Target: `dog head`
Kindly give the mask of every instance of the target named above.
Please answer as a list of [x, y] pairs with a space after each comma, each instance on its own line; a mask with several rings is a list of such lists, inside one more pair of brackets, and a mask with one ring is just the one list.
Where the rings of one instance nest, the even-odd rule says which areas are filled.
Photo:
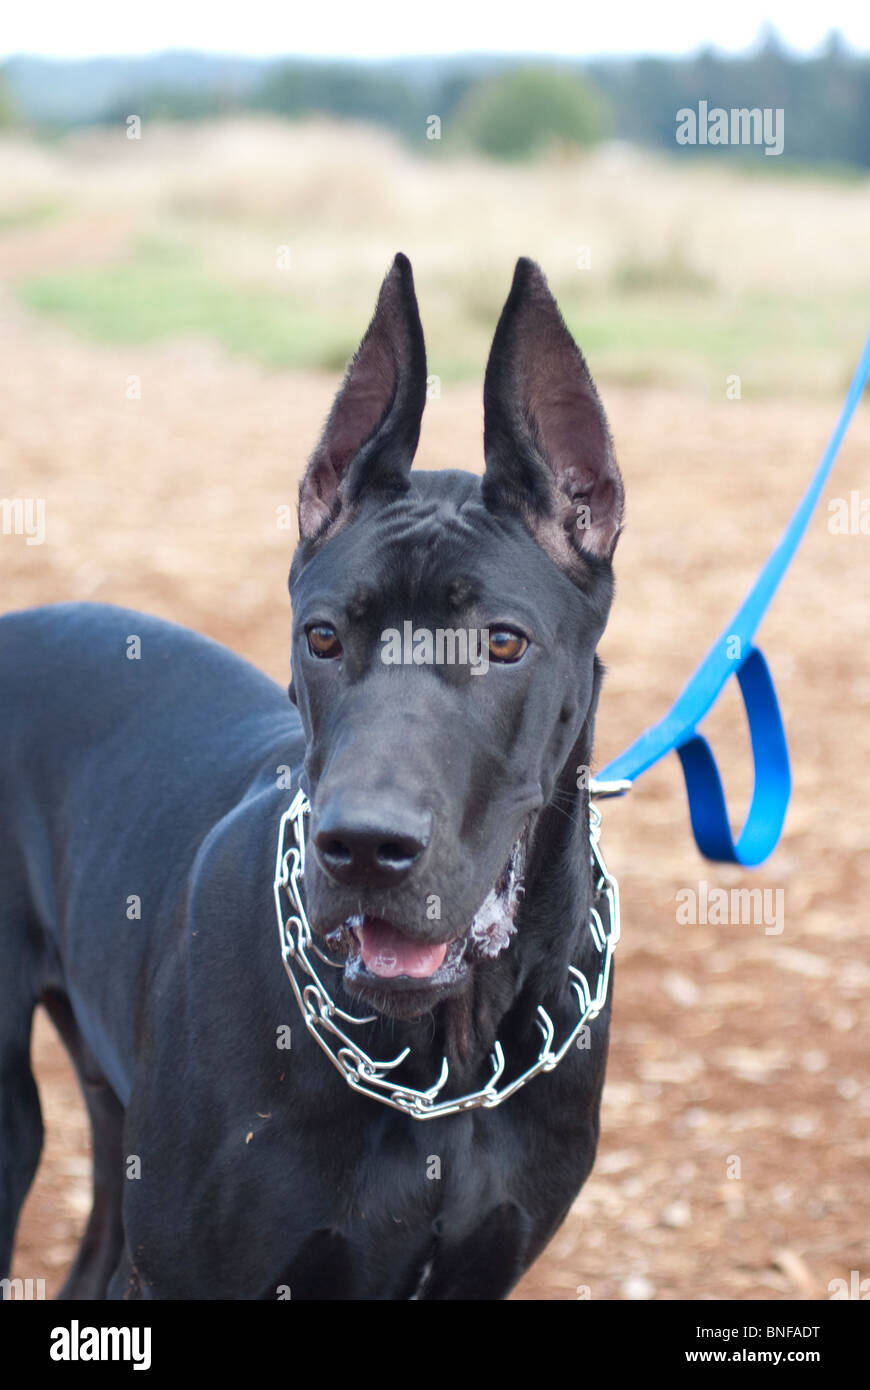
[[425, 349], [410, 265], [400, 254], [383, 282], [375, 314], [346, 375], [300, 487], [300, 541], [289, 576], [294, 618], [292, 695], [307, 734], [305, 782], [312, 808], [305, 877], [308, 918], [325, 945], [345, 955], [345, 987], [388, 1016], [413, 1018], [469, 988], [474, 972], [510, 953], [517, 926], [525, 868], [542, 810], [575, 786], [577, 751], [590, 748], [599, 674], [596, 652], [612, 596], [611, 558], [621, 525], [623, 493], [605, 415], [584, 359], [571, 338], [539, 267], [520, 259], [485, 371], [484, 477], [462, 471], [412, 473], [427, 387]]

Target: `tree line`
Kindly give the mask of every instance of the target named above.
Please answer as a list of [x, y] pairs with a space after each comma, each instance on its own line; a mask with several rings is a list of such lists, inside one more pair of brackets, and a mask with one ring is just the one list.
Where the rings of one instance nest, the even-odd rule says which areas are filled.
[[[870, 168], [870, 57], [851, 52], [835, 32], [810, 59], [792, 55], [770, 31], [754, 52], [730, 57], [708, 48], [686, 58], [650, 57], [588, 61], [503, 59], [492, 56], [461, 59], [410, 59], [381, 64], [294, 59], [266, 61], [243, 81], [215, 72], [208, 78], [187, 82], [161, 80], [159, 74], [137, 79], [88, 116], [89, 121], [107, 124], [122, 122], [133, 112], [143, 119], [198, 120], [244, 112], [263, 112], [295, 120], [317, 114], [383, 125], [412, 146], [425, 141], [441, 154], [469, 148], [500, 159], [532, 158], [548, 146], [585, 147], [606, 139], [618, 139], [691, 158], [711, 155], [709, 145], [676, 143], [677, 113], [686, 109], [783, 111], [783, 162]], [[10, 125], [28, 121], [27, 102], [0, 76], [0, 123]], [[716, 155], [745, 161], [758, 158], [758, 149], [725, 144]]]

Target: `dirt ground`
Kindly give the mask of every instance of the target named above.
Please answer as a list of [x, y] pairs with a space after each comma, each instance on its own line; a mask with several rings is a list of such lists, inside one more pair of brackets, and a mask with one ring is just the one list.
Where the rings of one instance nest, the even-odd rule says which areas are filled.
[[[568, 1221], [514, 1295], [519, 1299], [826, 1299], [832, 1279], [870, 1278], [870, 1080], [867, 1069], [870, 963], [865, 903], [870, 889], [866, 777], [870, 753], [870, 606], [867, 595], [868, 536], [829, 533], [826, 498], [870, 495], [870, 409], [864, 403], [807, 540], [761, 635], [779, 688], [793, 758], [795, 790], [783, 843], [770, 863], [754, 874], [706, 863], [693, 848], [678, 763], [672, 757], [605, 813], [605, 852], [623, 890], [623, 938], [617, 954], [615, 1011], [598, 1162]], [[131, 605], [198, 628], [286, 681], [289, 621], [285, 582], [294, 536], [279, 523], [337, 383], [334, 377], [269, 372], [227, 360], [199, 341], [146, 350], [88, 346], [5, 305], [0, 326], [0, 496], [45, 498], [47, 532], [43, 546], [0, 535], [3, 610], [76, 597]], [[740, 401], [705, 401], [690, 393], [603, 387], [628, 490], [628, 526], [617, 551], [618, 597], [602, 651], [609, 670], [598, 726], [601, 763], [663, 711], [736, 606], [790, 513], [833, 425], [838, 402], [756, 401], [748, 378]], [[21, 1224], [15, 1272], [59, 1287], [89, 1207], [88, 1138], [71, 1071], [49, 1023], [39, 1020], [35, 1046], [48, 1134], [43, 1162]], [[447, 387], [427, 408], [420, 461], [426, 466], [479, 466], [482, 416], [479, 387]], [[679, 925], [676, 893], [711, 886], [782, 889], [783, 931], [767, 933], [764, 924]], [[752, 784], [738, 696], [731, 690], [710, 725], [737, 818]], [[126, 399], [129, 377], [141, 378], [141, 399]]]

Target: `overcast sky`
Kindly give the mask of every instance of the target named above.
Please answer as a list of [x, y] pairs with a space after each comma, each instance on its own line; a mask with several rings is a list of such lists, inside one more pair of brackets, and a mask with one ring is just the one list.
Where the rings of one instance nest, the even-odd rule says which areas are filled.
[[147, 53], [169, 48], [194, 48], [214, 52], [258, 55], [297, 54], [374, 57], [467, 52], [560, 53], [570, 56], [641, 53], [685, 53], [709, 43], [724, 51], [741, 51], [754, 44], [765, 21], [774, 25], [789, 48], [806, 53], [815, 50], [831, 28], [838, 27], [851, 46], [866, 53], [870, 48], [870, 2], [835, 0], [816, 7], [789, 0], [728, 0], [715, 6], [694, 4], [687, 0], [597, 6], [570, 0], [484, 0], [430, 0], [334, 0], [330, 3], [300, 3], [296, 0], [246, 0], [241, 4], [222, 4], [220, 0], [105, 0], [45, 0], [33, 5], [16, 5], [7, 0], [0, 32], [0, 54], [29, 53], [68, 57]]

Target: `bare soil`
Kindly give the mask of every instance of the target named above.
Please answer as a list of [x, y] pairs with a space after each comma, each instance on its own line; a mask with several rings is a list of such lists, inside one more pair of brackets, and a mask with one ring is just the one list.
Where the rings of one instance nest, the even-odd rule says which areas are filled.
[[[870, 887], [866, 777], [870, 752], [870, 617], [867, 536], [830, 534], [825, 501], [761, 635], [777, 680], [794, 762], [794, 797], [782, 846], [757, 874], [705, 863], [692, 845], [678, 763], [672, 758], [646, 776], [627, 800], [606, 807], [604, 848], [623, 889], [623, 939], [617, 955], [615, 1011], [598, 1162], [568, 1221], [514, 1295], [520, 1299], [826, 1299], [833, 1279], [870, 1276], [868, 1165], [870, 1161], [870, 1080], [867, 1067], [870, 973], [866, 904]], [[0, 535], [3, 610], [68, 599], [97, 599], [142, 608], [206, 632], [285, 682], [290, 620], [285, 584], [294, 535], [280, 524], [337, 382], [333, 377], [269, 372], [228, 361], [199, 341], [153, 350], [99, 348], [9, 309], [0, 322], [0, 496], [45, 498], [48, 531], [43, 546]], [[729, 616], [781, 531], [831, 430], [838, 402], [755, 401], [747, 379], [742, 401], [707, 402], [688, 392], [603, 387], [627, 485], [630, 517], [617, 553], [618, 597], [602, 651], [609, 670], [598, 724], [601, 763], [665, 709]], [[42, 1165], [22, 1219], [15, 1271], [58, 1289], [88, 1209], [88, 1138], [81, 1104], [60, 1043], [42, 1018], [34, 1041], [48, 1134]], [[450, 386], [427, 409], [421, 460], [426, 467], [478, 466], [481, 454], [480, 390]], [[782, 933], [755, 924], [679, 925], [676, 894], [700, 883], [783, 890]], [[710, 725], [738, 820], [752, 784], [744, 724], [736, 693], [731, 691]], [[870, 413], [865, 404], [843, 451], [827, 497], [870, 496]], [[130, 376], [141, 378], [141, 399], [126, 398]]]

